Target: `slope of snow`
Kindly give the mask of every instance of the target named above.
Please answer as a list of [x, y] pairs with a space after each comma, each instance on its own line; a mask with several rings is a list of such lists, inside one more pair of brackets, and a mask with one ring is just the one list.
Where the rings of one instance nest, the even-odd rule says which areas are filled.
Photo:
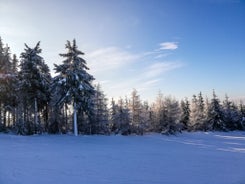
[[0, 184], [65, 184], [69, 183], [74, 184], [162, 184], [245, 184], [245, 132], [232, 132], [226, 133], [214, 132], [212, 133], [185, 133], [174, 136], [166, 136], [155, 134], [140, 136], [80, 136], [76, 137], [67, 135], [53, 135], [31, 136], [27, 137], [21, 136], [0, 134]]

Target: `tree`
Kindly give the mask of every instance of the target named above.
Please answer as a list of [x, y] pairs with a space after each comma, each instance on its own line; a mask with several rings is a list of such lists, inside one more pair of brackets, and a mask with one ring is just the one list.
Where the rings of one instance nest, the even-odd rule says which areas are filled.
[[223, 114], [222, 107], [220, 104], [220, 100], [218, 98], [215, 93], [215, 91], [213, 91], [213, 98], [212, 98], [207, 111], [207, 121], [209, 129], [211, 128], [211, 130], [226, 131], [226, 126], [224, 122], [224, 118]]
[[140, 98], [136, 89], [134, 89], [131, 94], [130, 105], [131, 122], [132, 128], [131, 128], [134, 133], [139, 134], [143, 134], [143, 125], [142, 110], [142, 106]]
[[152, 106], [153, 111], [152, 115], [153, 119], [152, 125], [153, 123], [153, 131], [156, 132], [160, 132], [163, 130], [161, 130], [163, 126], [164, 122], [165, 115], [164, 110], [164, 98], [162, 93], [160, 92], [159, 92], [155, 102]]
[[79, 56], [85, 54], [78, 49], [74, 38], [73, 42], [67, 41], [67, 44], [65, 46], [67, 50], [67, 53], [59, 55], [64, 58], [63, 64], [57, 65], [53, 65], [55, 66], [54, 71], [58, 74], [53, 81], [52, 88], [58, 97], [56, 103], [60, 107], [67, 103], [72, 104], [73, 110], [74, 133], [77, 137], [78, 134], [77, 119], [77, 111], [80, 107], [84, 113], [90, 114], [92, 110], [91, 104], [92, 98], [95, 92], [92, 82], [95, 78], [86, 71], [90, 69], [85, 65], [87, 65], [86, 61]]
[[93, 97], [93, 118], [92, 133], [95, 134], [107, 134], [109, 133], [108, 124], [109, 115], [107, 107], [107, 98], [106, 98], [104, 93], [101, 88], [101, 85], [99, 84], [95, 86], [95, 93]]
[[181, 108], [181, 112], [180, 121], [183, 125], [183, 129], [186, 129], [184, 130], [188, 129], [190, 121], [190, 104], [187, 98], [184, 99], [186, 100], [181, 100], [181, 105], [180, 103]]
[[[25, 44], [24, 52], [21, 53], [20, 70], [18, 74], [19, 82], [19, 104], [20, 108], [24, 107], [21, 111], [24, 116], [22, 122], [26, 123], [27, 130], [27, 134], [31, 134], [40, 132], [43, 128], [41, 126], [40, 114], [42, 114], [41, 118], [42, 117], [46, 117], [43, 112], [47, 110], [48, 103], [50, 100], [50, 96], [49, 87], [51, 79], [50, 71], [48, 67], [45, 63], [43, 58], [39, 55], [42, 51], [40, 47], [40, 42], [38, 42], [34, 48], [30, 48], [29, 46]], [[32, 118], [32, 114], [34, 114], [34, 120]], [[32, 122], [34, 121], [34, 124]]]
[[116, 103], [114, 99], [112, 97], [111, 102], [109, 113], [110, 121], [109, 125], [110, 131], [111, 132], [115, 132], [117, 134], [119, 131], [119, 127], [120, 127], [118, 118], [119, 116], [119, 107]]
[[144, 101], [142, 105], [141, 117], [142, 119], [142, 127], [143, 131], [149, 132], [150, 131], [152, 127], [151, 126], [151, 109], [147, 101]]
[[179, 104], [177, 100], [169, 96], [165, 98], [164, 103], [165, 105], [164, 110], [165, 116], [164, 114], [165, 119], [164, 126], [162, 129], [163, 130], [162, 133], [167, 134], [173, 134], [178, 131], [179, 133], [182, 129], [182, 125], [183, 126], [180, 122], [180, 109]]
[[181, 109], [180, 109], [178, 101], [170, 96], [166, 97], [165, 98], [161, 92], [159, 92], [155, 103], [153, 107], [154, 121], [153, 125], [154, 123], [155, 130], [156, 132], [160, 132], [163, 134], [168, 134], [166, 135], [173, 134], [177, 131], [181, 131], [182, 127], [180, 120], [180, 117]]
[[11, 58], [10, 47], [8, 47], [8, 45], [4, 46], [0, 36], [0, 131], [2, 130], [6, 130], [6, 128], [10, 128], [10, 126], [14, 126], [15, 118], [15, 112], [16, 102], [17, 96], [16, 98], [17, 82], [17, 70], [13, 70], [15, 69], [13, 68], [18, 66], [13, 66], [18, 62], [15, 54], [13, 57], [13, 59]]
[[241, 122], [240, 124], [241, 119], [238, 108], [234, 102], [230, 101], [228, 96], [226, 94], [225, 99], [223, 102], [223, 109], [224, 123], [227, 129], [230, 130], [238, 130], [236, 129], [242, 130]]
[[201, 91], [198, 96], [198, 99], [194, 94], [193, 97], [191, 107], [190, 119], [191, 125], [191, 129], [196, 130], [204, 130], [205, 128], [205, 107], [204, 102]]

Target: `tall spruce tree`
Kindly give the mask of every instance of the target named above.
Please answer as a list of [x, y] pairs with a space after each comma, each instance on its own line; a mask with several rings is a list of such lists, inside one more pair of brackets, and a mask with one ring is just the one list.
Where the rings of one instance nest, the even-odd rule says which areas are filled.
[[95, 92], [92, 82], [95, 78], [87, 72], [88, 69], [86, 61], [79, 56], [85, 54], [78, 49], [74, 38], [73, 42], [67, 41], [65, 48], [67, 49], [67, 53], [59, 55], [65, 59], [62, 64], [58, 65], [53, 65], [55, 66], [54, 70], [58, 75], [54, 78], [52, 87], [56, 95], [58, 96], [56, 104], [62, 107], [66, 103], [72, 104], [73, 108], [73, 113], [74, 133], [77, 137], [78, 133], [77, 120], [77, 112], [78, 108], [82, 109], [82, 112], [86, 112], [87, 114], [91, 113], [92, 108], [91, 105], [92, 98]]
[[222, 110], [222, 106], [221, 106], [219, 98], [216, 95], [214, 90], [213, 93], [213, 98], [212, 98], [208, 108], [207, 117], [208, 128], [209, 126], [212, 130], [225, 131], [227, 130], [224, 120], [223, 112]]
[[11, 62], [10, 49], [7, 44], [5, 47], [0, 36], [0, 131], [5, 131], [7, 126], [6, 117], [7, 111], [10, 110], [11, 107], [9, 106], [8, 95], [11, 94], [12, 94], [10, 90], [9, 92], [9, 85], [11, 85], [11, 75], [10, 70]]
[[0, 36], [0, 131], [14, 126], [15, 120], [15, 113], [16, 101], [17, 97], [16, 94], [17, 86], [17, 70], [13, 70], [15, 69], [13, 68], [18, 66], [13, 66], [17, 63], [17, 59], [15, 55], [13, 59], [12, 60], [10, 49], [11, 48], [7, 45], [4, 46]]
[[[46, 117], [43, 113], [47, 108], [50, 97], [49, 87], [51, 79], [50, 71], [48, 67], [45, 63], [43, 58], [40, 55], [42, 51], [40, 47], [40, 42], [38, 42], [34, 48], [30, 48], [29, 46], [25, 44], [25, 48], [20, 57], [21, 58], [20, 63], [20, 70], [18, 75], [19, 79], [19, 106], [23, 106], [21, 114], [23, 114], [23, 122], [22, 120], [19, 122], [26, 124], [24, 125], [27, 129], [27, 132], [18, 132], [20, 133], [33, 134], [42, 131], [43, 128], [41, 124], [41, 119], [38, 117]], [[40, 116], [41, 112], [43, 114]], [[34, 115], [34, 119], [32, 118]]]

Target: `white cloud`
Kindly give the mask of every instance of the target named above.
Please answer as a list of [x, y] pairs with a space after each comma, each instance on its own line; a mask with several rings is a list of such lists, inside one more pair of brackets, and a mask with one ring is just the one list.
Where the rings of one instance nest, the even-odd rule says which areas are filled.
[[121, 68], [121, 67], [126, 66], [137, 60], [140, 56], [136, 54], [133, 54], [129, 52], [124, 50], [117, 47], [108, 47], [106, 48], [101, 48], [86, 54], [86, 59], [89, 63], [89, 65], [92, 71], [96, 73], [110, 71]]
[[178, 48], [178, 43], [176, 42], [162, 42], [164, 43], [160, 43], [160, 50], [174, 50]]
[[150, 94], [158, 90], [160, 84], [164, 79], [163, 75], [167, 72], [174, 70], [183, 66], [183, 63], [174, 61], [159, 61], [160, 58], [168, 57], [167, 56], [172, 53], [163, 53], [163, 51], [159, 49], [158, 50], [148, 51], [137, 53], [133, 52], [132, 49], [125, 49], [117, 47], [105, 47], [107, 48], [102, 48], [86, 53], [85, 58], [91, 70], [91, 72], [95, 77], [102, 85], [109, 97], [115, 97], [129, 95], [134, 87], [136, 89], [141, 93], [146, 95], [148, 93]]
[[163, 54], [159, 54], [154, 57], [156, 59], [157, 59], [169, 56], [170, 55], [172, 54], [170, 53], [165, 53]]
[[149, 78], [152, 78], [160, 75], [168, 71], [170, 71], [183, 66], [183, 64], [179, 62], [158, 62], [156, 63], [155, 63], [150, 66], [149, 67], [147, 72], [146, 70], [145, 76]]

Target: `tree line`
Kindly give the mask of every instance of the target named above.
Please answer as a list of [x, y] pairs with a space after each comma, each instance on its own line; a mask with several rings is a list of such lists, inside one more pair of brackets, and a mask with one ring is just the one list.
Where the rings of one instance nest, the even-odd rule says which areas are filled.
[[40, 41], [32, 48], [25, 44], [25, 48], [18, 59], [15, 53], [12, 57], [8, 44], [4, 45], [0, 36], [0, 132], [15, 132], [16, 134], [27, 135], [46, 133], [68, 133], [73, 131], [75, 135], [82, 134], [120, 134], [124, 135], [135, 134], [141, 135], [147, 132], [156, 132], [166, 134], [174, 134], [183, 130], [192, 131], [220, 131], [245, 130], [245, 106], [241, 101], [239, 104], [232, 102], [227, 95], [222, 103], [213, 90], [213, 95], [211, 99], [204, 98], [201, 92], [197, 95], [193, 95], [192, 100], [184, 99], [179, 101], [170, 96], [164, 96], [160, 91], [154, 102], [150, 104], [146, 101], [142, 102], [136, 89], [134, 89], [129, 97], [121, 98], [117, 100], [112, 99], [109, 101], [103, 91], [100, 84], [93, 85], [94, 77], [88, 71], [87, 62], [81, 57], [85, 54], [79, 50], [75, 40], [67, 42], [65, 46], [67, 52], [59, 55], [63, 60], [61, 65], [54, 64], [54, 68], [56, 75], [52, 78], [49, 68], [41, 56]]

